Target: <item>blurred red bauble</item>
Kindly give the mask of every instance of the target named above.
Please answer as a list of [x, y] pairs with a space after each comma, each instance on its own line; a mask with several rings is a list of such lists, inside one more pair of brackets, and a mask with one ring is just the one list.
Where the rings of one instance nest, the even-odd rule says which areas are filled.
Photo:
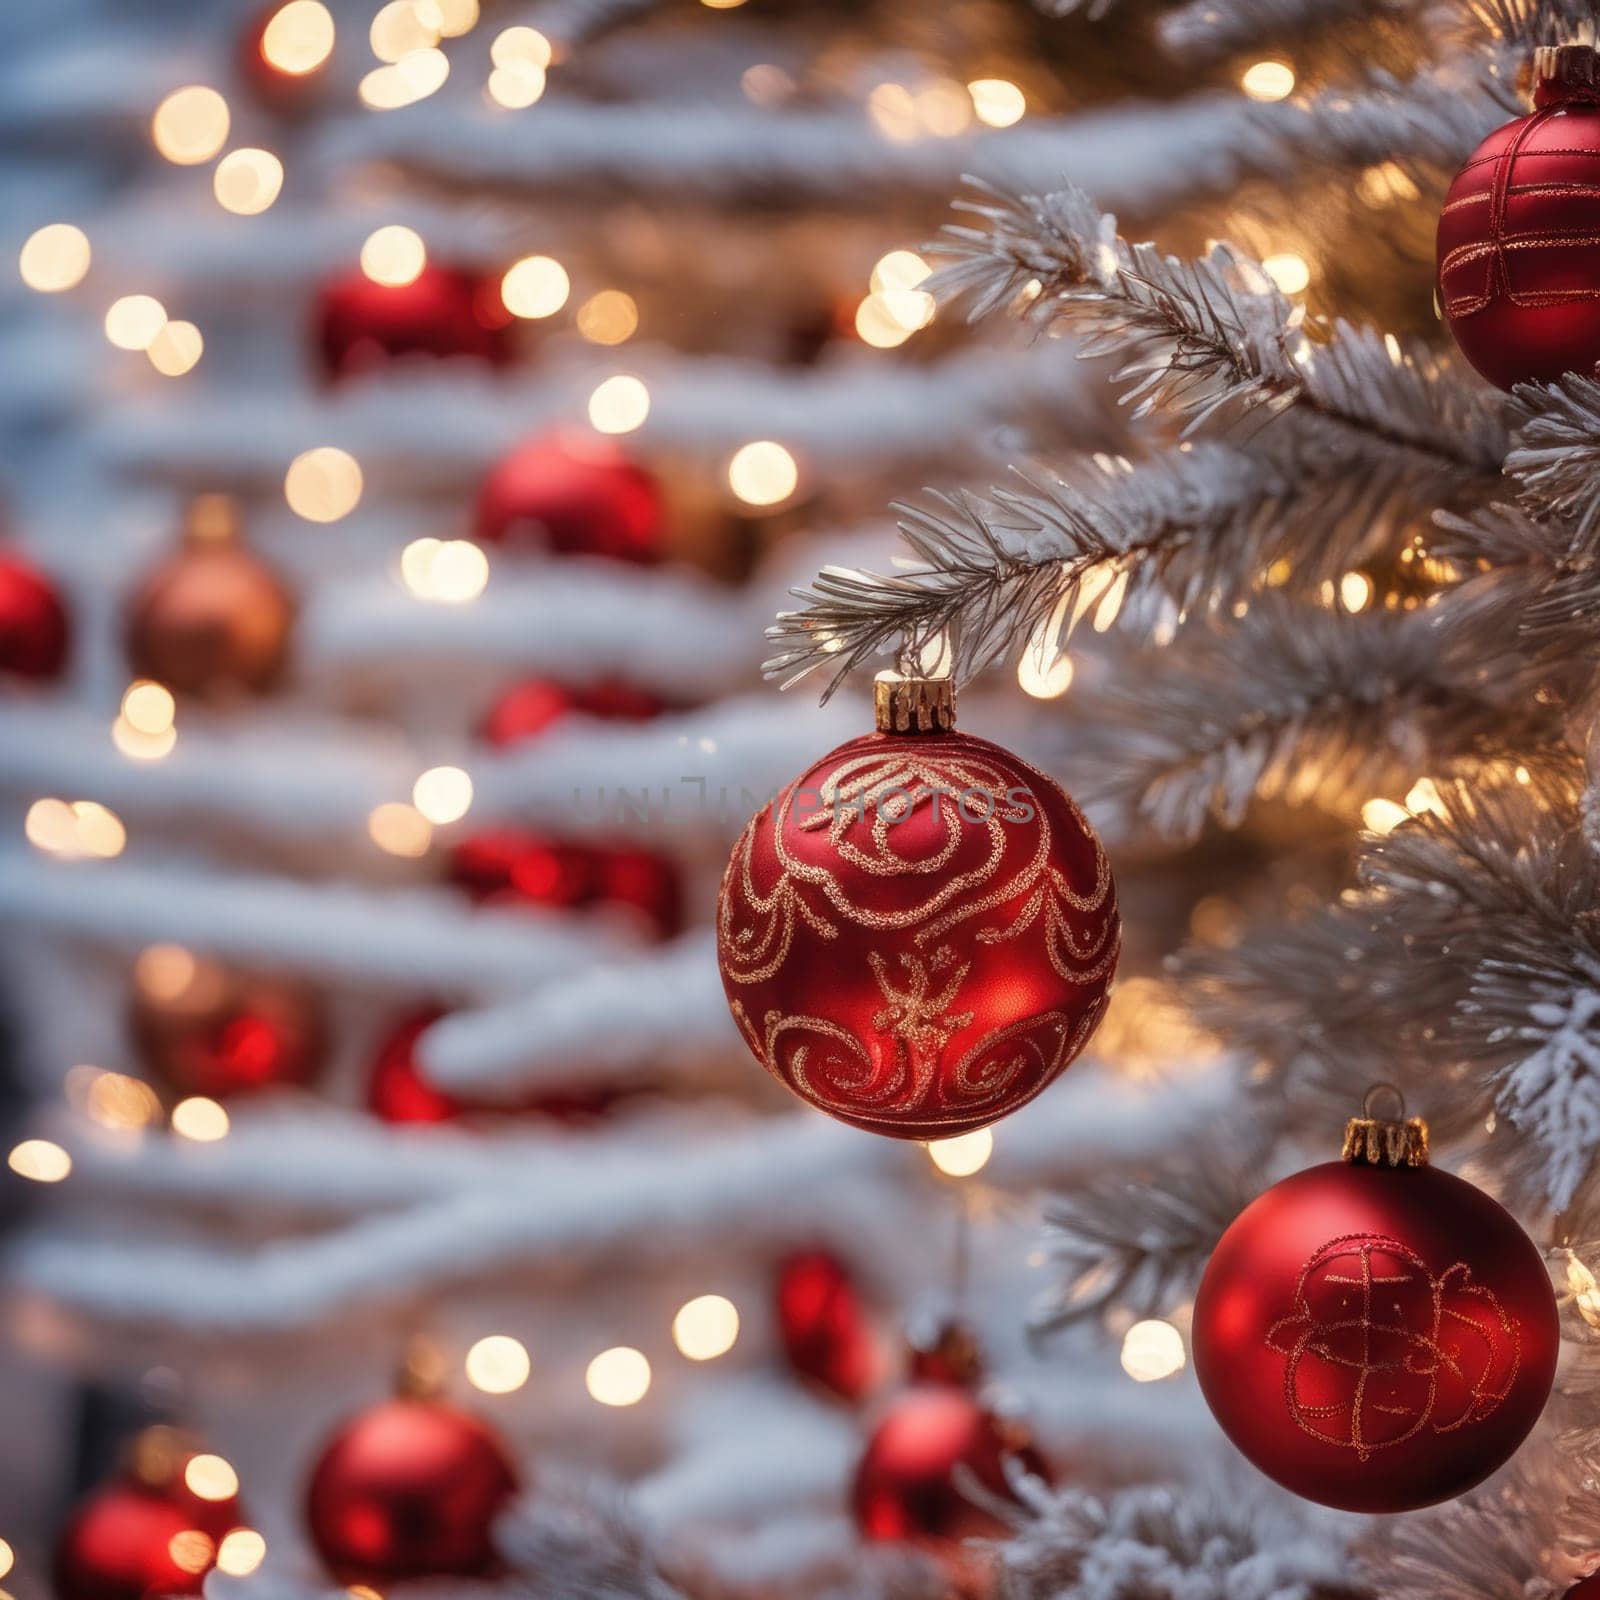
[[274, 0], [248, 20], [239, 37], [238, 58], [241, 78], [263, 104], [273, 109], [286, 111], [304, 106], [325, 81], [325, 69], [333, 48], [335, 32], [333, 17], [321, 0]]
[[1426, 1131], [1421, 1124], [1356, 1119], [1346, 1138], [1347, 1159], [1312, 1168], [1280, 1182], [1252, 1203], [1227, 1230], [1210, 1260], [1196, 1300], [1192, 1333], [1195, 1368], [1206, 1400], [1229, 1439], [1263, 1472], [1296, 1494], [1341, 1509], [1375, 1514], [1408, 1511], [1459, 1495], [1508, 1461], [1537, 1420], [1550, 1393], [1560, 1337], [1553, 1288], [1539, 1251], [1508, 1213], [1472, 1184], [1426, 1165]]
[[54, 582], [15, 552], [0, 552], [0, 674], [29, 680], [48, 680], [59, 676], [65, 666], [69, 640], [69, 627], [65, 610]]
[[908, 1338], [907, 1378], [914, 1383], [932, 1383], [971, 1388], [982, 1382], [984, 1371], [983, 1351], [976, 1334], [968, 1324], [955, 1317], [944, 1317], [924, 1328], [912, 1330]]
[[448, 1013], [441, 1007], [428, 1007], [406, 1017], [385, 1036], [376, 1053], [367, 1086], [367, 1102], [371, 1112], [393, 1125], [439, 1124], [465, 1117], [473, 1118], [523, 1114], [544, 1116], [559, 1122], [580, 1123], [599, 1118], [628, 1093], [625, 1087], [613, 1084], [588, 1088], [541, 1090], [510, 1102], [476, 1099], [450, 1094], [425, 1079], [417, 1058], [417, 1044], [422, 1034]]
[[1592, 243], [1600, 233], [1600, 189], [1593, 181], [1594, 164], [1600, 156], [1600, 55], [1584, 44], [1537, 51], [1535, 110], [1492, 133], [1467, 160], [1452, 184], [1441, 213], [1437, 237], [1438, 290], [1444, 314], [1462, 354], [1489, 381], [1505, 389], [1519, 382], [1549, 382], [1572, 370], [1592, 379], [1600, 353], [1600, 262]]
[[233, 505], [224, 497], [205, 495], [191, 505], [183, 547], [145, 578], [128, 603], [124, 647], [134, 675], [151, 679], [179, 694], [218, 699], [273, 689], [284, 675], [296, 604], [279, 576], [240, 540]]
[[130, 1033], [139, 1059], [148, 1076], [178, 1095], [202, 1095], [221, 1100], [241, 1094], [312, 1083], [321, 1071], [327, 1051], [327, 1030], [321, 1001], [314, 990], [290, 980], [244, 973], [194, 955], [178, 946], [151, 946], [136, 963], [129, 1015]]
[[879, 1362], [875, 1339], [856, 1286], [843, 1264], [827, 1250], [805, 1250], [788, 1255], [779, 1265], [775, 1288], [776, 1320], [786, 1359], [796, 1373], [848, 1402], [859, 1401], [877, 1378]]
[[1600, 1600], [1600, 1572], [1581, 1580], [1567, 1592], [1563, 1600]]
[[343, 1423], [325, 1446], [311, 1477], [306, 1502], [307, 1524], [313, 1543], [330, 1572], [342, 1582], [376, 1585], [429, 1576], [483, 1576], [497, 1565], [492, 1526], [519, 1489], [518, 1474], [501, 1440], [480, 1420], [434, 1399], [401, 1397], [371, 1407]]
[[956, 731], [948, 680], [879, 682], [879, 731], [846, 743], [824, 757], [753, 817], [733, 850], [721, 887], [718, 912], [718, 964], [732, 1011], [755, 1057], [802, 1099], [857, 1128], [904, 1139], [938, 1139], [984, 1127], [1027, 1103], [1057, 1077], [1081, 1050], [1103, 1014], [1119, 951], [1120, 925], [1109, 863], [1091, 827], [1061, 788], [1008, 750]]
[[655, 478], [609, 439], [542, 435], [515, 448], [494, 467], [482, 486], [475, 514], [476, 537], [486, 542], [565, 556], [588, 555], [635, 563], [653, 563], [661, 559], [664, 513], [662, 497]]
[[499, 695], [482, 723], [482, 737], [495, 748], [510, 748], [539, 736], [568, 716], [574, 715], [609, 721], [646, 722], [665, 711], [667, 703], [650, 691], [617, 679], [605, 679], [585, 685], [568, 685], [537, 677], [516, 683]]
[[956, 1473], [962, 1467], [990, 1494], [1012, 1500], [1003, 1462], [1011, 1456], [1032, 1475], [1047, 1478], [1047, 1469], [1020, 1426], [993, 1415], [970, 1392], [958, 1387], [937, 1384], [913, 1386], [895, 1398], [874, 1429], [857, 1469], [851, 1493], [852, 1511], [859, 1531], [867, 1540], [908, 1542], [932, 1546], [953, 1545], [971, 1537], [993, 1537], [1005, 1532], [1004, 1524], [965, 1495]]
[[358, 377], [399, 358], [470, 358], [500, 367], [514, 357], [513, 320], [501, 302], [498, 280], [461, 269], [427, 264], [415, 279], [402, 285], [379, 284], [357, 268], [342, 274], [319, 290], [315, 316], [315, 341], [322, 374], [330, 380]]

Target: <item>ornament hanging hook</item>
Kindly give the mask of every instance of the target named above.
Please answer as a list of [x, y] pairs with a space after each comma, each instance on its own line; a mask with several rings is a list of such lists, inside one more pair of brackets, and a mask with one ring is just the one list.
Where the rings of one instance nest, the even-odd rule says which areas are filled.
[[1392, 1082], [1380, 1081], [1369, 1086], [1364, 1095], [1362, 1105], [1362, 1116], [1369, 1119], [1379, 1118], [1377, 1103], [1383, 1095], [1391, 1097], [1393, 1109], [1391, 1115], [1383, 1119], [1402, 1122], [1406, 1119], [1406, 1100], [1403, 1091]]

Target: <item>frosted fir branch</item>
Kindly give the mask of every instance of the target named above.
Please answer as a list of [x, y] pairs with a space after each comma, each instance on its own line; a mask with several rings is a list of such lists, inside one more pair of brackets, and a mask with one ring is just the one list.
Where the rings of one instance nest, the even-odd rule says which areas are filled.
[[1600, 531], [1600, 381], [1571, 372], [1550, 386], [1520, 385], [1515, 389], [1515, 443], [1505, 462], [1505, 473], [1517, 481], [1523, 506], [1533, 517], [1552, 516], [1572, 527], [1574, 557], [1582, 550], [1592, 557], [1596, 536]]
[[978, 225], [949, 224], [939, 244], [951, 263], [936, 274], [935, 290], [947, 299], [966, 298], [974, 320], [1020, 300], [1034, 317], [1058, 321], [1082, 335], [1082, 355], [1116, 354], [1125, 363], [1114, 375], [1137, 418], [1159, 410], [1183, 420], [1187, 431], [1249, 419], [1260, 424], [1291, 411], [1321, 423], [1329, 431], [1328, 448], [1349, 458], [1409, 454], [1470, 483], [1499, 472], [1507, 443], [1495, 402], [1424, 348], [1404, 351], [1395, 340], [1341, 323], [1318, 331], [1326, 342], [1314, 343], [1303, 311], [1279, 291], [1260, 266], [1226, 244], [1215, 244], [1205, 257], [1186, 261], [1118, 237], [1114, 221], [1083, 191], [1070, 187], [1048, 195], [1018, 195], [975, 183], [979, 198], [956, 202]]
[[1072, 767], [1081, 799], [1115, 808], [1125, 826], [1184, 843], [1197, 837], [1209, 818], [1237, 828], [1254, 800], [1274, 800], [1351, 811], [1375, 795], [1407, 790], [1417, 777], [1473, 755], [1503, 730], [1503, 710], [1488, 699], [1459, 665], [1444, 659], [1427, 613], [1376, 609], [1354, 616], [1289, 601], [1271, 591], [1258, 597], [1238, 623], [1190, 628], [1169, 648], [1130, 661], [1097, 699], [1079, 701], [1088, 723], [1072, 728]]
[[1171, 1163], [1152, 1179], [1138, 1180], [1122, 1175], [1101, 1176], [1053, 1202], [1046, 1213], [1045, 1248], [1060, 1282], [1033, 1307], [1028, 1324], [1037, 1333], [1051, 1333], [1114, 1309], [1140, 1319], [1163, 1315], [1193, 1293], [1208, 1257], [1228, 1225], [1259, 1191], [1260, 1160], [1221, 1140], [1218, 1155]]
[[1208, 62], [1263, 41], [1291, 40], [1310, 30], [1376, 9], [1392, 9], [1394, 0], [1190, 0], [1159, 19], [1158, 37], [1169, 52], [1188, 62]]
[[1600, 7], [1595, 0], [1454, 0], [1464, 24], [1486, 41], [1499, 42], [1523, 53], [1539, 45], [1562, 43], [1593, 34], [1600, 22]]
[[1357, 1591], [1348, 1581], [1349, 1557], [1329, 1521], [1279, 1495], [1258, 1493], [1241, 1484], [1218, 1486], [1137, 1486], [1100, 1500], [1076, 1489], [1053, 1490], [1036, 1480], [1019, 1477], [1013, 1480], [1023, 1508], [1009, 1510], [1012, 1537], [991, 1546], [998, 1566], [998, 1600], [1112, 1600], [1135, 1596], [1150, 1600], [1357, 1600]]

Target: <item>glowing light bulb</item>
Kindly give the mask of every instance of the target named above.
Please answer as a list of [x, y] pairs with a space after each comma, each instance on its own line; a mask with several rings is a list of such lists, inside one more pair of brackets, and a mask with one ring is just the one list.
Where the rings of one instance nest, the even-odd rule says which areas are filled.
[[1292, 67], [1284, 61], [1268, 59], [1255, 63], [1244, 72], [1240, 81], [1245, 94], [1255, 100], [1265, 102], [1280, 101], [1293, 92], [1296, 80]]
[[290, 0], [273, 14], [262, 33], [260, 44], [261, 55], [270, 66], [289, 76], [302, 76], [315, 70], [325, 62], [335, 46], [335, 25], [331, 12], [318, 0]]
[[857, 308], [854, 324], [858, 336], [870, 347], [881, 349], [895, 348], [907, 341], [914, 330], [906, 326], [892, 314], [884, 297], [877, 293], [871, 293], [862, 299]]
[[633, 298], [620, 290], [602, 290], [585, 302], [576, 312], [575, 323], [581, 336], [593, 343], [609, 346], [623, 343], [636, 332], [639, 320], [637, 306]]
[[588, 406], [590, 424], [599, 432], [607, 434], [621, 434], [637, 430], [649, 416], [650, 398], [646, 385], [635, 376], [617, 375], [602, 382], [591, 395]]
[[1175, 1326], [1163, 1320], [1151, 1319], [1137, 1322], [1126, 1332], [1121, 1351], [1121, 1364], [1127, 1375], [1140, 1382], [1158, 1381], [1174, 1375], [1186, 1366], [1186, 1355], [1181, 1334]]
[[1074, 667], [1070, 654], [1052, 645], [1046, 650], [1031, 642], [1018, 663], [1017, 676], [1020, 687], [1033, 698], [1054, 699], [1065, 693], [1073, 681]]
[[163, 324], [160, 330], [145, 348], [145, 354], [156, 371], [167, 377], [183, 376], [198, 364], [204, 349], [203, 338], [196, 324], [183, 320], [169, 320]]
[[928, 1142], [926, 1148], [930, 1159], [938, 1170], [947, 1176], [962, 1177], [976, 1175], [988, 1162], [994, 1149], [994, 1137], [992, 1131], [986, 1128], [950, 1138]]
[[539, 319], [554, 315], [566, 302], [570, 292], [570, 278], [559, 262], [548, 256], [535, 255], [520, 259], [509, 268], [502, 278], [501, 297], [507, 311], [522, 319]]
[[216, 1560], [217, 1568], [226, 1575], [237, 1577], [247, 1576], [256, 1571], [264, 1561], [267, 1547], [264, 1537], [256, 1530], [246, 1527], [236, 1527], [225, 1534], [217, 1549]]
[[470, 1383], [479, 1390], [491, 1394], [504, 1394], [513, 1392], [525, 1385], [531, 1372], [531, 1362], [526, 1348], [514, 1337], [503, 1335], [491, 1335], [479, 1340], [469, 1349], [465, 1361], [465, 1373]]
[[118, 298], [108, 309], [104, 322], [106, 335], [112, 344], [124, 350], [142, 351], [148, 348], [167, 322], [167, 313], [159, 301], [148, 295], [138, 294]]
[[1026, 112], [1026, 99], [1024, 93], [1016, 84], [1004, 79], [979, 79], [968, 83], [967, 87], [976, 115], [980, 121], [991, 127], [1002, 128], [1014, 125]]
[[285, 498], [291, 510], [306, 520], [319, 523], [334, 522], [349, 514], [359, 502], [363, 487], [363, 477], [358, 463], [349, 453], [335, 447], [323, 446], [305, 451], [292, 461], [286, 473], [284, 486]]
[[378, 806], [369, 814], [367, 825], [369, 836], [379, 848], [389, 854], [404, 858], [419, 858], [427, 854], [432, 842], [432, 825], [411, 805], [401, 802], [387, 802]]
[[121, 715], [136, 731], [147, 734], [159, 734], [172, 727], [175, 716], [176, 703], [171, 691], [161, 684], [148, 680], [137, 680], [126, 690], [121, 703]]
[[378, 228], [364, 242], [360, 254], [360, 267], [369, 279], [384, 286], [399, 287], [415, 281], [426, 265], [426, 250], [423, 240], [412, 228], [395, 224]]
[[547, 37], [536, 29], [519, 24], [504, 30], [492, 41], [490, 53], [492, 63], [498, 67], [504, 67], [518, 61], [526, 61], [542, 69], [549, 68], [553, 59], [553, 48]]
[[1261, 263], [1262, 268], [1278, 289], [1286, 294], [1300, 293], [1308, 287], [1311, 279], [1311, 269], [1306, 260], [1295, 252], [1280, 252], [1266, 256]]
[[769, 439], [746, 444], [736, 452], [729, 464], [728, 479], [733, 492], [746, 503], [762, 507], [776, 505], [790, 497], [797, 489], [799, 474], [794, 457], [781, 445]]
[[641, 1351], [630, 1347], [615, 1347], [599, 1353], [589, 1364], [586, 1373], [586, 1386], [591, 1397], [601, 1404], [614, 1407], [626, 1407], [638, 1403], [648, 1391], [651, 1381], [651, 1370], [648, 1360]]
[[481, 549], [469, 541], [426, 538], [409, 543], [401, 555], [401, 576], [408, 589], [418, 598], [440, 603], [458, 604], [470, 601], [482, 593], [489, 576], [489, 562]]
[[257, 215], [270, 208], [280, 194], [284, 176], [283, 164], [274, 154], [263, 149], [246, 147], [230, 151], [218, 164], [213, 175], [213, 191], [218, 203], [226, 210], [237, 215]]
[[538, 102], [544, 94], [547, 84], [546, 70], [533, 60], [515, 58], [502, 65], [493, 67], [486, 82], [486, 92], [493, 102], [507, 109], [524, 109]]
[[214, 1100], [204, 1096], [194, 1096], [182, 1100], [172, 1109], [170, 1122], [173, 1132], [186, 1139], [197, 1143], [216, 1142], [225, 1138], [230, 1129], [230, 1119], [224, 1107]]
[[211, 160], [225, 145], [230, 125], [230, 115], [226, 101], [216, 89], [200, 85], [190, 85], [173, 91], [162, 100], [153, 116], [151, 127], [152, 137], [159, 154], [176, 165], [195, 165]]
[[1371, 832], [1381, 835], [1387, 835], [1408, 818], [1408, 812], [1404, 806], [1386, 798], [1378, 797], [1365, 802], [1361, 810], [1363, 824]]
[[22, 280], [27, 287], [43, 293], [58, 293], [75, 287], [86, 275], [91, 262], [91, 249], [87, 234], [73, 224], [57, 223], [38, 228], [25, 242], [19, 255], [19, 270]]
[[169, 1541], [167, 1551], [169, 1558], [181, 1571], [192, 1574], [204, 1573], [212, 1564], [216, 1551], [214, 1541], [203, 1531], [191, 1529], [174, 1534]]
[[71, 1158], [65, 1149], [52, 1141], [41, 1139], [27, 1139], [12, 1147], [6, 1162], [12, 1172], [27, 1180], [47, 1184], [63, 1181], [72, 1171]]
[[240, 1481], [233, 1467], [222, 1457], [212, 1454], [196, 1454], [185, 1464], [184, 1481], [189, 1490], [203, 1500], [214, 1502], [226, 1501], [238, 1494]]
[[374, 110], [395, 109], [415, 103], [433, 94], [448, 80], [449, 58], [437, 47], [412, 51], [395, 63], [377, 68], [365, 75], [359, 84], [358, 94], [363, 103]]
[[374, 55], [382, 62], [398, 63], [414, 52], [432, 48], [439, 42], [440, 31], [417, 0], [391, 0], [377, 11], [369, 28], [369, 44]]
[[452, 766], [439, 766], [423, 772], [415, 782], [412, 795], [414, 807], [426, 820], [436, 826], [443, 826], [457, 821], [466, 815], [472, 804], [473, 786], [469, 774], [462, 769]]
[[739, 1333], [739, 1318], [737, 1309], [731, 1301], [721, 1295], [709, 1294], [694, 1298], [681, 1307], [674, 1319], [672, 1331], [675, 1344], [681, 1353], [690, 1360], [705, 1361], [719, 1357], [733, 1348]]

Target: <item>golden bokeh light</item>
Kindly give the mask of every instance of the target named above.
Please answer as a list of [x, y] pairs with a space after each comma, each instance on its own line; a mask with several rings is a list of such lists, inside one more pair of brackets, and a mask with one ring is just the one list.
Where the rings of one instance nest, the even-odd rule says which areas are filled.
[[367, 277], [380, 285], [397, 287], [412, 283], [425, 269], [427, 257], [424, 242], [414, 230], [403, 225], [393, 224], [378, 228], [363, 243], [360, 253], [360, 267]]
[[1187, 1360], [1181, 1333], [1174, 1325], [1163, 1320], [1149, 1319], [1136, 1322], [1125, 1334], [1121, 1351], [1121, 1364], [1127, 1375], [1140, 1382], [1154, 1382], [1173, 1376], [1184, 1368]]
[[483, 592], [489, 578], [489, 562], [481, 548], [469, 541], [425, 538], [408, 543], [401, 555], [401, 577], [407, 588], [417, 598], [440, 603], [459, 604], [471, 601]]
[[886, 82], [876, 86], [868, 95], [867, 108], [870, 118], [883, 136], [895, 142], [908, 142], [917, 138], [920, 132], [916, 103], [909, 89], [900, 83]]
[[140, 679], [131, 684], [124, 694], [121, 704], [122, 717], [138, 732], [154, 735], [164, 732], [173, 725], [176, 709], [175, 697], [165, 686], [150, 680]]
[[10, 1544], [4, 1539], [0, 1539], [0, 1580], [4, 1579], [12, 1571], [15, 1561], [14, 1551]]
[[304, 451], [292, 461], [285, 475], [284, 494], [290, 509], [307, 521], [328, 523], [340, 520], [356, 508], [362, 496], [363, 479], [359, 463], [348, 453], [336, 447], [324, 446]]
[[1285, 294], [1296, 294], [1302, 292], [1309, 286], [1311, 279], [1311, 269], [1309, 263], [1300, 255], [1290, 250], [1267, 255], [1261, 262], [1261, 266], [1276, 287]]
[[1383, 797], [1376, 797], [1366, 802], [1361, 809], [1362, 822], [1369, 831], [1379, 835], [1387, 835], [1407, 819], [1409, 814], [1405, 806]]
[[223, 148], [229, 132], [230, 116], [226, 101], [217, 90], [204, 85], [189, 85], [173, 91], [162, 100], [153, 116], [151, 126], [152, 138], [159, 153], [175, 165], [194, 165], [209, 161]]
[[97, 802], [80, 800], [69, 803], [59, 799], [48, 798], [33, 802], [27, 813], [24, 825], [25, 835], [34, 846], [44, 852], [66, 860], [110, 859], [120, 854], [126, 843], [126, 830], [116, 814]]
[[726, 1354], [737, 1341], [740, 1325], [737, 1307], [723, 1295], [708, 1294], [694, 1298], [681, 1307], [674, 1319], [672, 1330], [674, 1342], [681, 1353], [691, 1361], [708, 1361]]
[[1263, 102], [1273, 102], [1285, 99], [1294, 91], [1296, 78], [1293, 68], [1283, 60], [1269, 59], [1254, 63], [1242, 75], [1240, 81], [1244, 93], [1252, 99]]
[[318, 0], [290, 0], [271, 16], [261, 36], [260, 51], [264, 60], [275, 69], [289, 76], [300, 76], [314, 71], [327, 60], [335, 45], [335, 23], [327, 7]]
[[82, 1094], [82, 1109], [87, 1117], [102, 1127], [119, 1132], [134, 1132], [153, 1125], [161, 1119], [162, 1111], [159, 1099], [149, 1085], [137, 1078], [113, 1072], [88, 1069], [93, 1075]]
[[121, 754], [135, 760], [150, 761], [163, 759], [176, 747], [177, 733], [175, 726], [153, 734], [142, 733], [120, 715], [112, 723], [112, 740], [114, 748]]
[[522, 319], [539, 319], [554, 315], [566, 303], [570, 292], [570, 278], [559, 262], [549, 256], [533, 255], [518, 260], [504, 274], [501, 284], [501, 299], [507, 311]]
[[939, 1172], [952, 1177], [969, 1177], [982, 1170], [993, 1154], [994, 1138], [992, 1131], [986, 1128], [949, 1138], [927, 1142], [926, 1147], [930, 1159]]
[[1041, 649], [1039, 644], [1030, 642], [1018, 663], [1017, 676], [1019, 685], [1031, 698], [1056, 699], [1070, 688], [1074, 675], [1074, 666], [1070, 654], [1053, 644]]
[[72, 1161], [66, 1150], [52, 1141], [43, 1139], [27, 1139], [13, 1147], [7, 1156], [7, 1165], [13, 1173], [30, 1181], [47, 1184], [57, 1183], [69, 1176], [72, 1169]]
[[892, 314], [884, 297], [874, 292], [864, 297], [857, 307], [854, 324], [857, 335], [870, 347], [881, 349], [895, 348], [905, 343], [914, 330], [907, 327]]
[[202, 1574], [212, 1565], [216, 1552], [215, 1542], [205, 1533], [194, 1528], [174, 1534], [168, 1542], [167, 1554], [172, 1563], [185, 1573]]
[[435, 93], [449, 78], [449, 59], [440, 49], [429, 48], [414, 51], [393, 64], [381, 66], [366, 74], [359, 85], [358, 94], [363, 103], [373, 110], [397, 109], [417, 102]]
[[604, 1350], [590, 1362], [586, 1371], [586, 1387], [591, 1397], [601, 1404], [613, 1407], [626, 1407], [638, 1403], [649, 1390], [651, 1379], [650, 1365], [643, 1353], [635, 1348], [623, 1346]]
[[473, 798], [473, 785], [469, 774], [463, 769], [453, 766], [441, 766], [427, 769], [416, 779], [412, 793], [412, 803], [424, 819], [435, 826], [445, 826], [460, 820], [470, 810]]
[[1344, 575], [1340, 580], [1338, 589], [1339, 599], [1345, 610], [1357, 614], [1369, 607], [1375, 592], [1375, 587], [1370, 577], [1360, 571], [1352, 571]]
[[1009, 127], [1020, 121], [1026, 111], [1026, 96], [1016, 84], [1004, 79], [987, 78], [970, 81], [967, 87], [977, 119], [990, 127], [1000, 128]]
[[106, 337], [118, 348], [130, 351], [143, 351], [148, 349], [168, 320], [166, 311], [161, 302], [148, 295], [137, 294], [119, 297], [108, 309], [104, 321]]
[[220, 1141], [227, 1136], [231, 1125], [229, 1115], [223, 1106], [214, 1100], [203, 1096], [192, 1096], [181, 1101], [172, 1109], [170, 1121], [173, 1132], [192, 1142], [207, 1143]]
[[437, 23], [439, 12], [414, 0], [390, 0], [377, 11], [369, 28], [369, 41], [372, 52], [381, 62], [398, 63], [410, 54], [436, 46], [441, 35]]
[[460, 37], [471, 31], [480, 19], [480, 0], [419, 0], [419, 4], [430, 24], [434, 26], [442, 37]]
[[591, 425], [599, 432], [607, 434], [622, 434], [637, 430], [647, 419], [650, 407], [649, 391], [643, 381], [631, 375], [617, 375], [603, 381], [593, 392], [588, 403], [588, 415]]
[[218, 1569], [227, 1576], [242, 1577], [250, 1575], [261, 1566], [265, 1558], [267, 1547], [264, 1537], [256, 1530], [241, 1526], [226, 1532], [217, 1549], [216, 1564]]
[[519, 61], [529, 62], [543, 70], [552, 64], [553, 48], [547, 37], [536, 29], [522, 24], [503, 30], [492, 42], [490, 54], [492, 63], [497, 67], [504, 67]]
[[145, 348], [145, 354], [156, 371], [167, 377], [183, 376], [197, 365], [204, 351], [203, 337], [196, 325], [185, 320], [168, 320]]
[[224, 1501], [234, 1497], [239, 1492], [239, 1479], [233, 1467], [221, 1456], [203, 1453], [191, 1457], [184, 1467], [184, 1481], [188, 1489], [200, 1499], [212, 1502]]
[[285, 171], [278, 157], [265, 149], [244, 147], [229, 152], [218, 164], [213, 175], [213, 191], [218, 203], [226, 210], [237, 215], [257, 215], [270, 208], [280, 195]]
[[547, 84], [546, 70], [533, 61], [524, 59], [514, 59], [492, 69], [486, 83], [486, 92], [494, 103], [506, 109], [517, 110], [524, 109], [536, 103], [543, 97]]
[[734, 9], [746, 3], [746, 0], [700, 0], [701, 4], [709, 9]]
[[780, 504], [795, 492], [799, 481], [798, 467], [794, 457], [784, 446], [772, 440], [760, 440], [743, 445], [733, 456], [728, 466], [728, 481], [735, 495], [748, 504], [764, 507]]
[[183, 996], [195, 982], [200, 972], [200, 964], [192, 953], [181, 945], [164, 943], [146, 946], [136, 959], [134, 969], [135, 983], [144, 993], [154, 1000], [170, 1002]]
[[580, 336], [593, 343], [610, 346], [625, 342], [637, 331], [639, 320], [637, 305], [631, 296], [620, 290], [601, 290], [580, 306], [574, 319]]
[[432, 842], [432, 825], [412, 806], [403, 802], [386, 802], [374, 808], [367, 818], [368, 835], [376, 846], [386, 853], [402, 858], [417, 859], [427, 854]]
[[469, 1382], [482, 1392], [498, 1395], [514, 1392], [525, 1385], [531, 1373], [531, 1362], [526, 1348], [515, 1338], [507, 1335], [491, 1335], [480, 1339], [471, 1346], [465, 1358], [464, 1369]]
[[57, 293], [73, 288], [83, 280], [91, 263], [91, 249], [87, 234], [73, 224], [55, 223], [39, 228], [25, 241], [19, 256], [19, 270], [22, 281], [28, 287], [42, 293]]

